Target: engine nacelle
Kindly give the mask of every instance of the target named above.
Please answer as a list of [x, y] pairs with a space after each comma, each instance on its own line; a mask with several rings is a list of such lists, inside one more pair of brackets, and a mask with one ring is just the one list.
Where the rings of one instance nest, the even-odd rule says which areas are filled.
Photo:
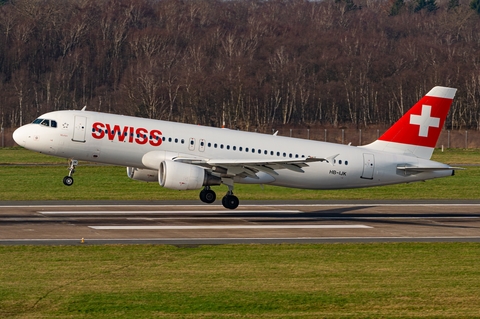
[[160, 185], [166, 188], [178, 190], [193, 190], [201, 188], [202, 186], [221, 185], [221, 178], [211, 175], [204, 169], [195, 165], [171, 161], [164, 161], [160, 163], [158, 179]]
[[157, 182], [158, 180], [158, 171], [154, 170], [146, 169], [141, 169], [133, 167], [127, 167], [127, 173], [128, 177], [134, 180], [142, 181], [147, 182]]

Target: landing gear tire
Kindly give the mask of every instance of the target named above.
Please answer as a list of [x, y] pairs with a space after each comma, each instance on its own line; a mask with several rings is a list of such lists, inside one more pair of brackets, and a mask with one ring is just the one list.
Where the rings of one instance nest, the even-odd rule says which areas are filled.
[[63, 181], [64, 185], [69, 186], [71, 186], [74, 182], [73, 178], [70, 176], [65, 176], [63, 179]]
[[226, 194], [222, 199], [222, 204], [225, 208], [230, 209], [235, 209], [237, 208], [239, 204], [239, 200], [235, 195], [231, 194]]
[[74, 183], [74, 180], [72, 176], [75, 171], [76, 166], [78, 165], [78, 161], [73, 159], [70, 160], [68, 171], [69, 169], [69, 174], [63, 178], [63, 182], [65, 184], [63, 185], [70, 186]]
[[201, 201], [205, 203], [211, 204], [212, 203], [216, 200], [216, 194], [213, 190], [209, 189], [205, 189], [201, 191], [199, 196]]

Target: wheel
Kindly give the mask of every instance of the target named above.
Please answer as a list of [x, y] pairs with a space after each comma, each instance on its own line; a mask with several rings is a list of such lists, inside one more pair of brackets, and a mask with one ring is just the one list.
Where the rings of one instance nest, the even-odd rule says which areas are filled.
[[225, 195], [222, 200], [222, 203], [224, 207], [230, 209], [234, 209], [238, 207], [239, 203], [239, 199], [234, 195]]
[[200, 192], [200, 197], [201, 201], [209, 204], [214, 202], [216, 199], [216, 195], [214, 191], [209, 189], [205, 189]]
[[74, 182], [73, 178], [70, 176], [65, 176], [63, 179], [63, 181], [64, 185], [69, 186], [71, 186]]

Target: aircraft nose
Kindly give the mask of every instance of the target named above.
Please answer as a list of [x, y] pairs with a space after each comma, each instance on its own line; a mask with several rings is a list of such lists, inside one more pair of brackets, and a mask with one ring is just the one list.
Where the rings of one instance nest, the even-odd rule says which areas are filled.
[[21, 127], [16, 129], [13, 133], [13, 138], [15, 142], [19, 145], [23, 147], [25, 147], [26, 142], [27, 138], [26, 130], [24, 126]]

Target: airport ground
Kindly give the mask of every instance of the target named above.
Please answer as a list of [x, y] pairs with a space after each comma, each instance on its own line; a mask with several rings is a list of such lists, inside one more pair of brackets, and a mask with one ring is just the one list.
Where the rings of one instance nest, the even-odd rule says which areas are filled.
[[247, 201], [236, 210], [226, 210], [220, 205], [203, 205], [193, 201], [163, 202], [128, 202], [94, 201], [66, 202], [3, 202], [0, 206], [0, 244], [80, 244], [83, 237], [83, 243], [162, 243], [180, 245], [239, 243], [314, 243], [337, 242], [430, 242], [447, 241], [480, 242], [480, 201], [281, 201]]

